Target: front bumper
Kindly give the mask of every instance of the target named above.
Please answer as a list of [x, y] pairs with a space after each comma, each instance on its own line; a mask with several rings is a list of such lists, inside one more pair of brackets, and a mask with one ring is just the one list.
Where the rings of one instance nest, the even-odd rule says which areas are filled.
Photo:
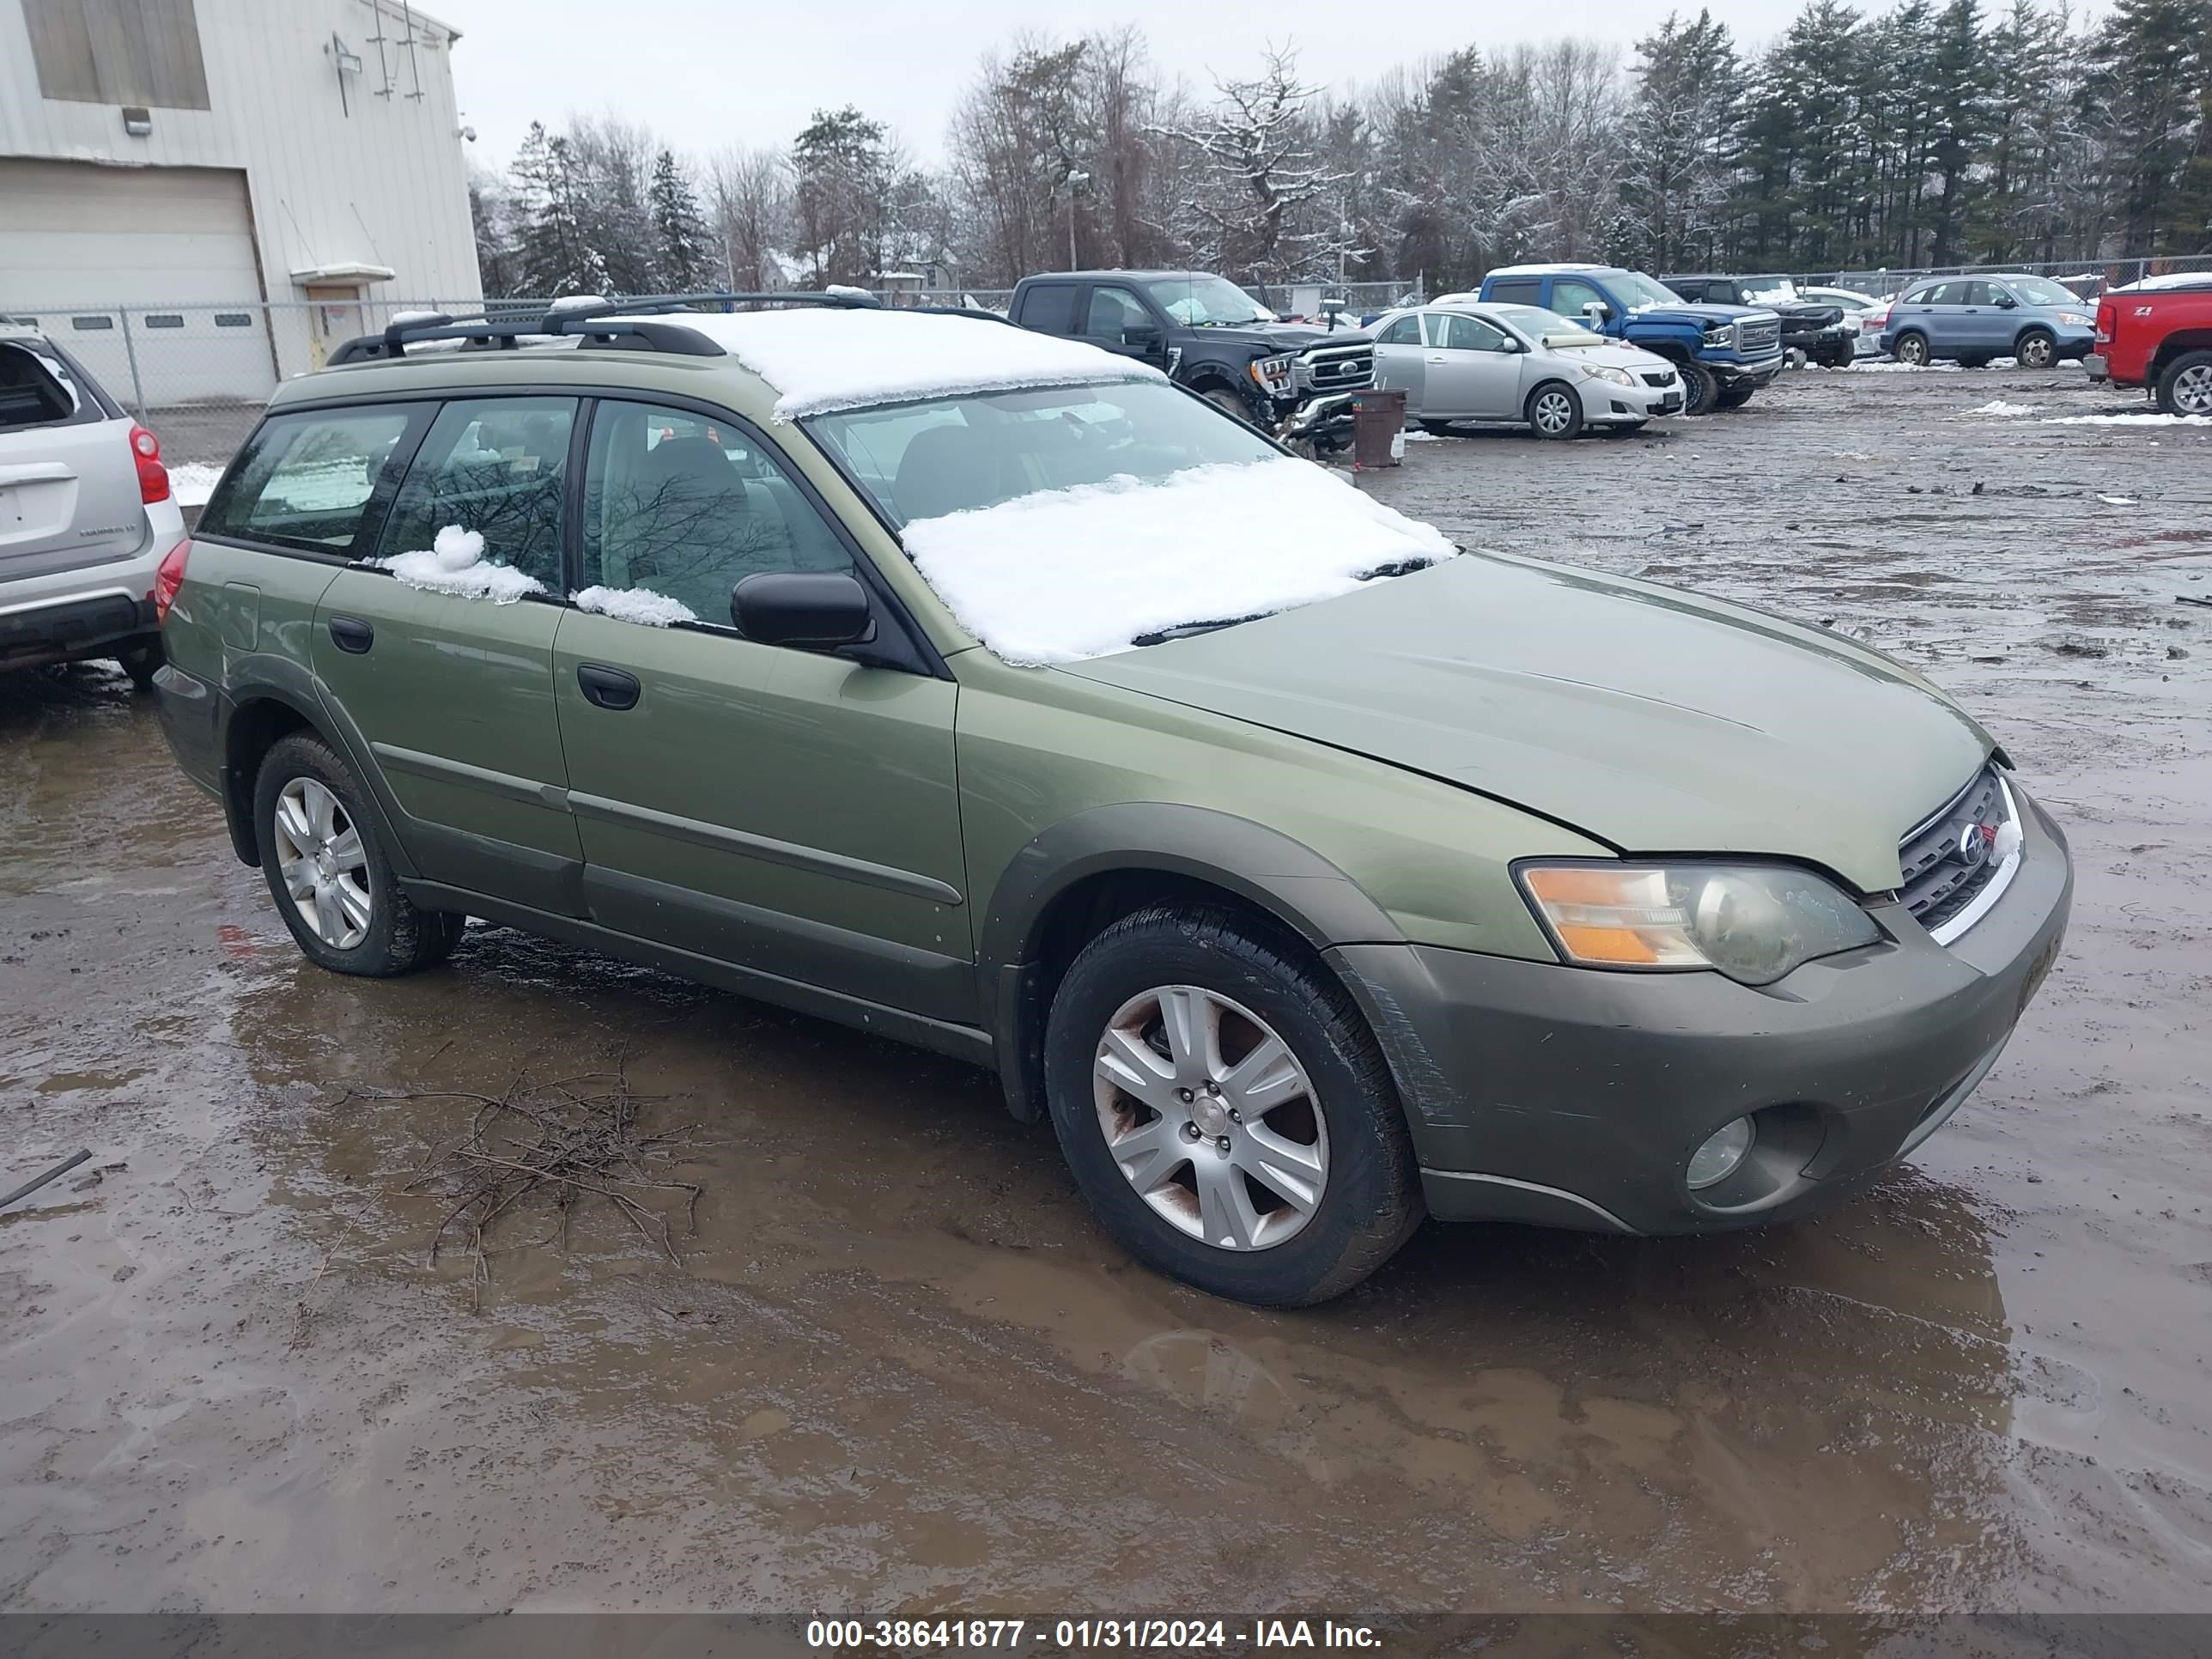
[[1765, 386], [1782, 372], [1786, 359], [1779, 348], [1771, 358], [1755, 360], [1729, 359], [1700, 359], [1704, 365], [1724, 383], [1749, 382], [1757, 386]]
[[[1717, 1231], [1795, 1216], [1847, 1194], [1920, 1142], [1954, 1110], [1995, 1060], [2056, 954], [2070, 905], [2073, 873], [2063, 833], [2014, 786], [2023, 812], [2023, 862], [2008, 889], [1983, 920], [1947, 948], [1894, 902], [1872, 910], [1890, 941], [1806, 965], [1772, 986], [1753, 990], [1713, 973], [1638, 974], [1587, 969], [1421, 945], [1346, 945], [1331, 953], [1370, 1015], [1406, 1099], [1430, 1212], [1444, 1218], [1501, 1218], [1639, 1234]], [[1707, 1203], [1686, 1185], [1689, 1156], [1717, 1128], [1748, 1113], [1759, 1127], [1757, 1181], [1740, 1189], [1732, 1178]]]
[[1663, 387], [1653, 387], [1639, 380], [1629, 386], [1585, 377], [1577, 383], [1577, 389], [1586, 422], [1599, 423], [1642, 422], [1659, 416], [1679, 413], [1684, 406], [1685, 392], [1679, 377]]

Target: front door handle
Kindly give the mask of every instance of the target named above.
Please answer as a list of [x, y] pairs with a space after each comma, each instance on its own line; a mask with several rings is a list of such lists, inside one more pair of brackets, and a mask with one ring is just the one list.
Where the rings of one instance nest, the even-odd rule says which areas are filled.
[[363, 654], [369, 651], [374, 642], [374, 628], [367, 622], [349, 617], [332, 616], [328, 620], [327, 628], [333, 642], [342, 650], [352, 654]]
[[617, 711], [633, 708], [639, 700], [641, 687], [638, 678], [625, 672], [585, 662], [575, 670], [579, 684], [586, 700], [598, 707]]

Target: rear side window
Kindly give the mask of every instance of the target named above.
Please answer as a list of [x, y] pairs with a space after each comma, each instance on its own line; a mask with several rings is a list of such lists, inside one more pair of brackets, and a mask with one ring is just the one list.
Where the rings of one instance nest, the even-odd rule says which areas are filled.
[[422, 405], [377, 406], [276, 415], [263, 422], [237, 457], [202, 515], [198, 533], [294, 546], [313, 551], [354, 556], [366, 550], [357, 546], [372, 499], [396, 452], [404, 458], [404, 441], [426, 416]]
[[562, 548], [562, 502], [569, 440], [578, 406], [572, 398], [527, 397], [459, 400], [445, 404], [415, 455], [380, 538], [380, 556], [433, 548], [439, 530], [454, 526], [482, 534], [485, 560], [520, 569], [555, 592], [564, 590]]
[[1491, 286], [1489, 299], [1495, 303], [1518, 303], [1533, 305], [1538, 303], [1540, 284], [1540, 279], [1531, 277], [1498, 278]]
[[1416, 346], [1420, 343], [1418, 316], [1409, 314], [1394, 320], [1377, 337], [1376, 344]]
[[1023, 326], [1061, 335], [1074, 334], [1074, 301], [1080, 288], [1073, 283], [1042, 283], [1032, 286], [1023, 295], [1021, 313], [1016, 319]]
[[0, 343], [0, 431], [49, 425], [84, 423], [102, 419], [102, 412], [90, 396], [81, 396], [61, 363], [27, 345]]

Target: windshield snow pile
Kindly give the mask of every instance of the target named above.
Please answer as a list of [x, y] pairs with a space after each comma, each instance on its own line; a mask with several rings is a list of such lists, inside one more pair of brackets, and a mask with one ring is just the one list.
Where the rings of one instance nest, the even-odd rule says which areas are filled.
[[1280, 457], [1251, 463], [1194, 467], [1149, 485], [1130, 478], [1026, 495], [986, 508], [908, 522], [902, 537], [917, 566], [965, 628], [1004, 660], [1025, 666], [1072, 661], [1125, 651], [1140, 636], [1192, 623], [1250, 619], [1351, 592], [1365, 574], [1409, 561], [1442, 561], [1457, 551], [1440, 532], [1370, 500], [1341, 479], [1305, 461]]
[[488, 599], [497, 604], [511, 604], [528, 594], [545, 592], [543, 584], [516, 568], [483, 562], [484, 542], [482, 533], [448, 525], [437, 532], [432, 550], [401, 552], [379, 562], [405, 586], [460, 598]]
[[714, 340], [778, 391], [777, 419], [792, 420], [827, 411], [962, 393], [1079, 384], [1165, 379], [1157, 369], [1079, 341], [1062, 339], [982, 318], [858, 308], [792, 310], [737, 313], [684, 313], [672, 318]]

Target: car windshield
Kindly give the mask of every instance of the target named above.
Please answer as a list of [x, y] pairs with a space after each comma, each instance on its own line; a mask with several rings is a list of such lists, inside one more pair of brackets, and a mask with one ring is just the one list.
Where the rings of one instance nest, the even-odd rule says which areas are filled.
[[1682, 303], [1680, 296], [1643, 272], [1625, 271], [1607, 277], [1607, 283], [1632, 310], [1657, 306], [1674, 307]]
[[2047, 278], [2033, 276], [2008, 277], [2004, 283], [2021, 301], [2027, 304], [2039, 306], [2079, 306], [2084, 304], [2077, 296], [2057, 283]]
[[1154, 301], [1175, 320], [1191, 326], [1235, 325], [1275, 320], [1275, 314], [1219, 276], [1206, 276], [1158, 279], [1144, 283]]
[[1255, 432], [1170, 384], [1146, 381], [978, 393], [817, 416], [803, 423], [863, 489], [894, 527], [920, 519], [991, 507], [1032, 493], [1127, 479], [1152, 483], [1194, 467], [1255, 461], [1281, 453]]
[[1560, 336], [1566, 343], [1600, 343], [1605, 338], [1578, 320], [1539, 307], [1522, 305], [1492, 306], [1490, 313], [1503, 319], [1526, 336], [1550, 340]]
[[1749, 302], [1760, 305], [1790, 303], [1798, 297], [1794, 283], [1786, 277], [1746, 278], [1740, 286]]

